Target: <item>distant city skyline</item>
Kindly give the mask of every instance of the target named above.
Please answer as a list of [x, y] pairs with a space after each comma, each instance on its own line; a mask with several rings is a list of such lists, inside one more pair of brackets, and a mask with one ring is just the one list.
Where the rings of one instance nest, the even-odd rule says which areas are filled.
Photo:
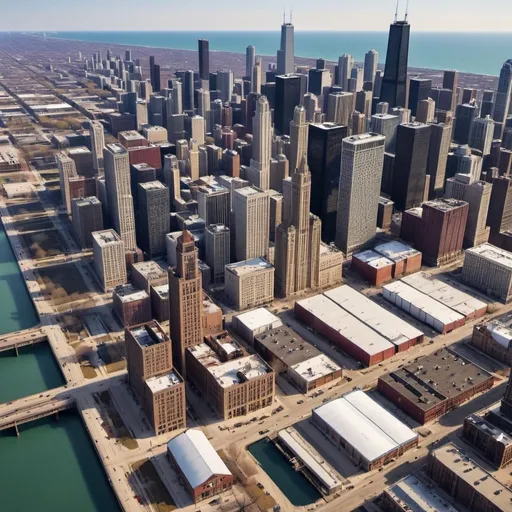
[[[112, 30], [168, 30], [172, 28], [179, 30], [275, 30], [283, 19], [283, 5], [269, 0], [262, 0], [256, 5], [247, 4], [236, 6], [224, 0], [217, 3], [214, 8], [205, 0], [198, 0], [191, 5], [171, 5], [165, 0], [151, 0], [132, 9], [129, 0], [110, 0], [106, 13], [104, 1], [89, 0], [86, 8], [79, 11], [65, 0], [54, 0], [50, 3], [33, 0], [20, 0], [3, 6], [0, 30], [5, 31], [27, 30], [31, 31]], [[480, 0], [432, 0], [427, 3], [412, 0], [409, 6], [409, 18], [416, 31], [448, 31], [510, 32], [509, 20], [512, 16], [512, 5], [506, 0], [488, 0], [482, 12]], [[286, 3], [287, 20], [289, 11], [293, 10], [293, 24], [301, 31], [314, 30], [386, 30], [388, 23], [393, 20], [396, 5], [395, 0], [369, 0], [360, 4], [345, 5], [333, 0], [320, 0], [311, 5], [304, 2]], [[399, 7], [399, 17], [403, 17], [406, 2], [402, 0]], [[116, 13], [112, 17], [108, 13]]]

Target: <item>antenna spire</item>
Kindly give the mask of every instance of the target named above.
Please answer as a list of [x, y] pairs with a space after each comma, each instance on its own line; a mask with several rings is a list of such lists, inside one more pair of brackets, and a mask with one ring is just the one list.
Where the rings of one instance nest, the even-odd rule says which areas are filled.
[[292, 15], [293, 11], [291, 8], [290, 13], [290, 24], [292, 24]]
[[405, 16], [404, 20], [405, 22], [407, 21], [408, 13], [409, 0], [407, 0], [406, 7]]
[[398, 19], [398, 12], [399, 4], [399, 0], [397, 0], [396, 7], [394, 22], [396, 23]]
[[286, 16], [285, 6], [283, 9], [283, 24], [285, 24], [286, 22], [285, 14]]

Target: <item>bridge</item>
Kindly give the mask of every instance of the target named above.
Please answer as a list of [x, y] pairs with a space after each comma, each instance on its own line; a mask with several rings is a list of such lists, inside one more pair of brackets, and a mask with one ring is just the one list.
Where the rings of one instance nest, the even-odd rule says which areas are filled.
[[18, 349], [22, 347], [31, 345], [48, 340], [47, 334], [43, 328], [34, 328], [0, 337], [0, 353], [9, 350], [15, 350], [17, 356], [18, 354]]

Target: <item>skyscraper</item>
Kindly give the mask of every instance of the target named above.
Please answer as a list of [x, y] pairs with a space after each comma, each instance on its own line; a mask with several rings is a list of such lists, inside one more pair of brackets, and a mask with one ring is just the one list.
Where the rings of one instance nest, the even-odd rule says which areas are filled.
[[109, 213], [112, 225], [123, 241], [126, 250], [130, 250], [136, 248], [135, 226], [133, 200], [131, 192], [130, 181], [130, 167], [128, 151], [120, 144], [116, 143], [114, 144], [108, 144], [104, 149], [105, 180]]
[[348, 135], [348, 127], [330, 123], [309, 125], [308, 142], [308, 162], [311, 175], [311, 198], [310, 211], [322, 220], [322, 239], [327, 242], [334, 241], [335, 237], [341, 157], [342, 140]]
[[290, 123], [290, 143], [289, 166], [293, 173], [301, 165], [303, 160], [307, 160], [308, 126], [306, 119], [306, 113], [305, 108], [301, 105], [295, 107], [294, 114], [294, 118]]
[[220, 92], [220, 98], [223, 102], [227, 102], [231, 101], [231, 97], [233, 90], [234, 79], [233, 78], [233, 72], [230, 70], [223, 70], [217, 72], [217, 88]]
[[395, 14], [395, 20], [390, 27], [385, 67], [380, 96], [380, 100], [388, 103], [392, 107], [406, 107], [406, 98], [407, 76], [410, 26], [407, 20], [407, 12], [403, 21], [398, 21]]
[[173, 348], [173, 359], [181, 374], [185, 377], [185, 349], [203, 343], [202, 326], [202, 309], [203, 305], [202, 288], [202, 276], [198, 266], [198, 251], [193, 238], [189, 231], [184, 230], [177, 243], [176, 256], [177, 266], [169, 269], [170, 332]]
[[342, 145], [341, 167], [339, 187], [339, 195], [336, 231], [336, 245], [347, 255], [364, 246], [375, 236], [376, 228], [378, 205], [384, 158], [385, 137], [375, 133], [365, 133], [344, 139]]
[[472, 103], [473, 104], [463, 104], [457, 105], [455, 124], [453, 135], [453, 141], [459, 144], [468, 144], [470, 131], [473, 121], [478, 116], [478, 108], [476, 104]]
[[252, 70], [255, 64], [255, 47], [251, 45], [249, 45], [246, 49], [246, 72], [245, 77], [246, 77], [250, 79], [252, 74]]
[[337, 84], [341, 87], [344, 92], [349, 92], [348, 81], [351, 77], [352, 69], [354, 66], [354, 60], [352, 56], [347, 54], [345, 54], [339, 57], [338, 64], [338, 71]]
[[327, 121], [346, 126], [349, 126], [351, 121], [351, 117], [354, 107], [354, 94], [347, 92], [337, 92], [329, 94], [328, 100], [327, 117]]
[[364, 82], [374, 82], [378, 64], [379, 53], [375, 49], [371, 49], [365, 54], [364, 67]]
[[225, 266], [230, 263], [230, 230], [224, 224], [211, 224], [205, 228], [205, 262], [210, 267], [211, 273], [212, 284], [224, 283], [225, 270]]
[[394, 202], [396, 210], [403, 211], [418, 206], [423, 202], [427, 163], [430, 142], [431, 126], [422, 123], [414, 122], [399, 125], [397, 129], [396, 152], [391, 198]]
[[291, 22], [287, 24], [284, 20], [281, 29], [281, 39], [280, 48], [277, 53], [277, 73], [280, 75], [295, 73], [294, 56], [294, 27]]
[[418, 105], [416, 117], [416, 121], [425, 123], [429, 123], [434, 122], [435, 118], [435, 102], [431, 97], [421, 100]]
[[255, 63], [252, 69], [251, 76], [250, 74], [251, 80], [251, 93], [261, 94], [262, 68], [262, 62], [261, 58], [258, 58]]
[[103, 167], [103, 149], [105, 145], [104, 133], [104, 129], [102, 123], [94, 120], [90, 122], [89, 128], [89, 132], [91, 140], [91, 145], [93, 156], [93, 162], [95, 173], [98, 174], [102, 171]]
[[416, 117], [419, 104], [421, 101], [426, 99], [430, 96], [432, 85], [432, 79], [411, 78], [409, 84], [409, 96], [408, 107], [411, 111], [412, 116]]
[[429, 199], [440, 197], [442, 195], [444, 188], [448, 154], [450, 150], [450, 146], [452, 129], [452, 125], [451, 121], [444, 123], [430, 124], [431, 131], [427, 162], [427, 169], [426, 173], [430, 176], [429, 193]]
[[512, 59], [508, 59], [503, 65], [500, 73], [493, 114], [493, 118], [495, 122], [495, 128], [494, 139], [501, 139], [506, 120], [510, 109], [512, 85]]
[[301, 104], [302, 97], [301, 92], [301, 76], [293, 73], [288, 75], [276, 76], [276, 100], [274, 112], [274, 121], [276, 132], [281, 135], [288, 135], [289, 131], [290, 121], [293, 119], [295, 106]]
[[376, 133], [386, 136], [385, 145], [385, 152], [393, 154], [395, 153], [397, 128], [400, 122], [400, 118], [398, 116], [389, 114], [374, 114], [371, 118], [371, 130]]
[[208, 87], [209, 83], [209, 41], [206, 39], [199, 39], [198, 42], [199, 71], [199, 79], [202, 81], [201, 86]]
[[70, 156], [63, 152], [56, 155], [56, 159], [59, 175], [60, 187], [63, 205], [66, 207], [67, 214], [71, 214], [71, 197], [69, 189], [69, 178], [78, 176], [75, 161]]
[[469, 142], [470, 147], [480, 150], [484, 156], [491, 153], [491, 147], [494, 136], [495, 121], [488, 115], [484, 118], [478, 117], [474, 119], [470, 127]]
[[457, 93], [459, 77], [459, 72], [456, 70], [445, 70], [443, 77], [443, 86], [442, 84], [443, 89], [447, 89], [452, 91], [452, 97], [451, 106], [448, 110], [454, 113], [456, 105]]

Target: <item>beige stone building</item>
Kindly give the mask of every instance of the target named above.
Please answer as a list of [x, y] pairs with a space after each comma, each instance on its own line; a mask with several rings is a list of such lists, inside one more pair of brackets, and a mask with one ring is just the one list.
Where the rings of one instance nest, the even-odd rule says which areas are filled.
[[62, 198], [62, 202], [65, 207], [68, 214], [71, 214], [71, 198], [69, 188], [69, 178], [78, 176], [75, 162], [65, 153], [60, 153], [56, 155], [57, 166], [59, 173], [59, 179]]
[[105, 292], [113, 289], [118, 285], [126, 283], [127, 279], [127, 275], [125, 255], [125, 247], [123, 242], [117, 233], [113, 230], [105, 230], [92, 233], [93, 247], [93, 254], [95, 267]]
[[319, 270], [319, 287], [323, 289], [336, 286], [342, 283], [343, 254], [333, 245], [329, 245], [322, 243], [320, 247]]

